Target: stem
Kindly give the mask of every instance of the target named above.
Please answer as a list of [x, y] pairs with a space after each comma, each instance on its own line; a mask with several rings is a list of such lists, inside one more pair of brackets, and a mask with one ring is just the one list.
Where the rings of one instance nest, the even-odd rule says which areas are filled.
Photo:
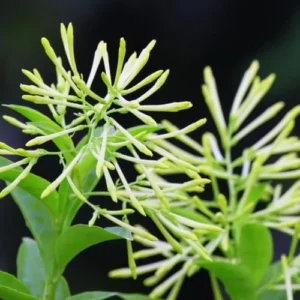
[[228, 133], [227, 140], [227, 144], [225, 148], [225, 160], [227, 171], [227, 172], [229, 176], [227, 180], [228, 183], [229, 193], [230, 211], [233, 213], [236, 207], [236, 193], [234, 183], [234, 179], [232, 179], [233, 171], [232, 162], [231, 151], [231, 147], [230, 143], [232, 134], [230, 128]]
[[217, 201], [218, 197], [218, 196], [220, 193], [217, 181], [215, 176], [211, 175], [213, 176], [210, 176], [211, 184], [214, 196], [215, 201]]
[[210, 274], [209, 272], [212, 287], [214, 298], [214, 300], [224, 300], [221, 292], [220, 289], [218, 282], [215, 276], [210, 272]]
[[52, 280], [48, 280], [46, 283], [46, 284], [43, 297], [42, 299], [45, 300], [54, 300], [54, 297], [55, 285]]
[[288, 262], [291, 263], [291, 261], [292, 261], [296, 251], [299, 240], [300, 227], [300, 223], [298, 222], [295, 227], [294, 231], [294, 235], [293, 235], [289, 252], [288, 257]]
[[289, 268], [287, 258], [284, 256], [282, 256], [281, 259], [282, 266], [285, 278], [285, 285], [287, 300], [293, 300], [293, 292], [292, 287], [291, 276], [289, 272]]

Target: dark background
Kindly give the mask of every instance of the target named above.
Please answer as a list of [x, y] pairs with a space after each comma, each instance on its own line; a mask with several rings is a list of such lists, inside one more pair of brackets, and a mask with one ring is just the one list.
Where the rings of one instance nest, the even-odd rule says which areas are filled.
[[[195, 120], [208, 115], [200, 90], [202, 79], [202, 71], [205, 65], [212, 65], [217, 81], [222, 104], [227, 113], [243, 73], [253, 59], [259, 59], [261, 66], [260, 75], [265, 76], [272, 72], [277, 74], [275, 85], [261, 106], [262, 110], [275, 101], [284, 100], [288, 108], [299, 102], [300, 90], [300, 0], [291, 1], [263, 0], [259, 1], [223, 0], [154, 0], [150, 1], [134, 0], [88, 0], [82, 1], [38, 0], [16, 1], [2, 1], [0, 8], [0, 103], [19, 103], [21, 96], [19, 84], [25, 80], [20, 72], [21, 68], [30, 69], [36, 67], [46, 79], [54, 80], [51, 64], [45, 56], [39, 41], [42, 36], [46, 36], [60, 53], [62, 48], [60, 43], [59, 28], [60, 22], [73, 22], [75, 30], [77, 60], [82, 73], [88, 72], [96, 45], [101, 40], [106, 40], [113, 60], [116, 56], [119, 38], [125, 37], [129, 50], [141, 50], [153, 38], [158, 41], [146, 71], [170, 68], [171, 74], [166, 84], [161, 91], [152, 98], [152, 103], [190, 100], [194, 106], [192, 110], [168, 117], [182, 127]], [[135, 292], [146, 292], [141, 283], [130, 280], [110, 280], [106, 277], [108, 270], [126, 265], [125, 244], [119, 241], [93, 247], [77, 257], [69, 266], [66, 273], [73, 293], [89, 290], [115, 290]], [[28, 235], [23, 219], [11, 199], [7, 198], [0, 201], [0, 269], [14, 273], [16, 253], [22, 237]], [[201, 273], [185, 283], [180, 299], [195, 299], [195, 292], [201, 293], [201, 299], [211, 299], [209, 283], [205, 275]], [[17, 130], [1, 121], [0, 139], [15, 146], [23, 146], [25, 140]], [[288, 239], [282, 235], [276, 234], [276, 258], [289, 247]], [[55, 177], [56, 171], [49, 162], [45, 161], [36, 171], [50, 179]], [[83, 210], [78, 217], [78, 222], [87, 222], [90, 216], [88, 210]], [[126, 126], [134, 125], [135, 118], [126, 120]], [[211, 129], [213, 125], [209, 121], [205, 129]], [[4, 107], [0, 114], [8, 112]]]

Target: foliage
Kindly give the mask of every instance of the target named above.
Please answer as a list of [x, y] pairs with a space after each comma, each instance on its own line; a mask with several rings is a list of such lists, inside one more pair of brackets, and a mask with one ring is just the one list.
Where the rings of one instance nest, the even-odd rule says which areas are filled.
[[[50, 117], [28, 106], [6, 105], [26, 121], [7, 115], [3, 116], [6, 121], [19, 128], [30, 137], [24, 148], [15, 149], [4, 143], [0, 143], [0, 178], [7, 184], [0, 194], [1, 199], [10, 193], [21, 211], [33, 238], [24, 238], [17, 256], [17, 277], [0, 272], [0, 297], [7, 300], [20, 299], [64, 300], [107, 299], [114, 297], [125, 299], [147, 299], [147, 296], [112, 292], [88, 292], [72, 296], [63, 273], [69, 262], [81, 252], [93, 245], [116, 239], [125, 239], [128, 255], [128, 268], [110, 271], [110, 276], [126, 278], [155, 272], [144, 280], [145, 285], [155, 287], [148, 297], [155, 299], [167, 296], [168, 300], [177, 299], [184, 280], [202, 269], [209, 271], [215, 300], [223, 300], [218, 279], [233, 300], [278, 299], [293, 299], [293, 292], [299, 288], [299, 258], [296, 254], [300, 225], [297, 215], [299, 211], [300, 163], [297, 153], [300, 149], [299, 138], [290, 135], [300, 110], [298, 106], [288, 112], [275, 127], [252, 145], [245, 145], [242, 152], [235, 157], [233, 151], [235, 146], [252, 132], [277, 115], [284, 105], [279, 101], [244, 126], [245, 122], [270, 88], [274, 79], [274, 74], [263, 80], [256, 76], [259, 64], [255, 61], [246, 72], [233, 102], [228, 121], [225, 121], [211, 68], [205, 68], [203, 94], [217, 129], [219, 139], [212, 133], [206, 131], [200, 144], [187, 135], [205, 124], [206, 119], [201, 119], [180, 130], [168, 121], [156, 122], [149, 112], [178, 112], [193, 106], [189, 101], [150, 105], [143, 102], [160, 89], [167, 79], [169, 71], [159, 70], [137, 82], [137, 77], [148, 61], [156, 41], [152, 41], [138, 56], [135, 52], [126, 60], [126, 42], [121, 38], [116, 71], [111, 71], [106, 42], [101, 41], [96, 49], [90, 73], [87, 77], [79, 72], [75, 61], [73, 28], [71, 24], [66, 28], [62, 23], [61, 36], [69, 67], [65, 67], [62, 58], [57, 55], [46, 38], [41, 38], [44, 50], [56, 69], [57, 81], [48, 85], [36, 69], [22, 71], [32, 84], [22, 84], [23, 100], [48, 107]], [[44, 156], [55, 156], [61, 169], [60, 175], [51, 182], [32, 173], [34, 165]], [[290, 252], [282, 257], [281, 262], [273, 263], [273, 244], [270, 228], [292, 235]], [[160, 240], [141, 225], [132, 226], [129, 216], [134, 213], [151, 218], [164, 240]], [[87, 224], [73, 224], [74, 218], [83, 204], [91, 208], [91, 218]], [[101, 96], [91, 88], [103, 61], [101, 78], [107, 94]], [[138, 176], [130, 183], [119, 161], [125, 161], [134, 167]], [[142, 124], [128, 128], [122, 123], [122, 114], [132, 114]], [[162, 254], [163, 260], [137, 266], [136, 261]], [[110, 221], [114, 227], [103, 228], [96, 225], [100, 216]], [[212, 199], [204, 199], [201, 194], [209, 183], [212, 189]], [[111, 198], [113, 210], [103, 206], [102, 196]], [[292, 186], [285, 190], [280, 182], [285, 179], [293, 180]], [[138, 242], [147, 248], [134, 252], [134, 242]], [[54, 143], [58, 150], [52, 152], [45, 147], [49, 143]], [[172, 175], [181, 174], [182, 182], [172, 181]], [[100, 191], [97, 184], [105, 182], [106, 189]], [[3, 156], [19, 157], [15, 162]], [[225, 180], [229, 189], [223, 190]], [[177, 142], [185, 144], [181, 149]]]

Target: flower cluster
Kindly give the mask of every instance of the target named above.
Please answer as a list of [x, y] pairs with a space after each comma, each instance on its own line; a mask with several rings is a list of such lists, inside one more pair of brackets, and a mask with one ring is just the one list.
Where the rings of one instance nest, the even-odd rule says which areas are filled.
[[[162, 153], [179, 157], [210, 179], [212, 190], [212, 199], [207, 199], [187, 193], [182, 194], [176, 190], [177, 199], [170, 202], [170, 210], [178, 215], [166, 221], [162, 211], [151, 217], [157, 225], [172, 228], [171, 233], [182, 238], [176, 244], [169, 235], [164, 235], [167, 243], [162, 241], [150, 242], [137, 237], [140, 243], [148, 248], [134, 253], [134, 258], [139, 259], [162, 255], [165, 259], [137, 267], [137, 274], [155, 273], [143, 281], [148, 286], [156, 286], [149, 296], [154, 299], [163, 296], [170, 290], [167, 300], [176, 299], [185, 277], [193, 275], [200, 267], [199, 261], [212, 257], [217, 260], [227, 260], [231, 262], [235, 252], [234, 237], [238, 222], [256, 222], [294, 236], [288, 261], [283, 257], [283, 264], [286, 276], [292, 273], [294, 279], [299, 278], [300, 270], [297, 266], [300, 257], [294, 257], [299, 234], [300, 186], [300, 160], [297, 154], [300, 150], [300, 139], [291, 135], [297, 117], [300, 113], [300, 107], [297, 106], [286, 113], [276, 125], [252, 144], [247, 145], [246, 139], [254, 130], [260, 130], [260, 126], [273, 119], [285, 107], [283, 102], [277, 102], [253, 119], [251, 114], [271, 87], [275, 78], [273, 74], [262, 80], [256, 75], [259, 68], [258, 62], [254, 61], [246, 72], [235, 96], [227, 124], [221, 105], [212, 71], [208, 66], [204, 70], [204, 83], [202, 87], [204, 98], [215, 124], [220, 140], [211, 131], [204, 134], [200, 143], [192, 139], [185, 133], [177, 136], [178, 128], [167, 121], [163, 123], [168, 134], [191, 149], [191, 153], [166, 140], [157, 139], [156, 133], [149, 133], [149, 138], [153, 140]], [[170, 169], [150, 168], [158, 183], [164, 184], [163, 176], [167, 174], [178, 174], [185, 171], [182, 167], [171, 162]], [[193, 228], [193, 232], [203, 246], [195, 246], [193, 239], [187, 239], [187, 228]], [[128, 269], [120, 269], [111, 272], [111, 277], [129, 277]], [[243, 142], [243, 149], [237, 157], [233, 156], [234, 147]], [[293, 184], [287, 189], [277, 181], [292, 180]], [[284, 281], [283, 274], [276, 283], [276, 287], [287, 288], [279, 282]], [[182, 264], [179, 270], [167, 277], [178, 264]], [[225, 180], [229, 188], [224, 191], [221, 188]], [[290, 287], [297, 288], [297, 281], [292, 284], [290, 278]], [[217, 228], [224, 228], [220, 232]], [[200, 186], [194, 186], [198, 190]]]
[[[168, 257], [172, 251], [180, 254], [179, 258], [195, 254], [210, 261], [213, 248], [202, 243], [212, 239], [219, 239], [224, 234], [222, 228], [211, 223], [204, 217], [194, 219], [185, 214], [185, 207], [195, 203], [201, 206], [201, 201], [196, 195], [202, 192], [210, 180], [200, 177], [198, 159], [191, 161], [190, 157], [178, 155], [166, 147], [172, 138], [187, 139], [186, 135], [205, 124], [206, 120], [202, 118], [182, 129], [175, 129], [169, 132], [159, 132], [169, 128], [168, 122], [157, 123], [148, 113], [155, 112], [177, 112], [191, 107], [191, 102], [179, 102], [156, 105], [143, 104], [166, 82], [169, 71], [158, 70], [137, 83], [132, 84], [149, 59], [150, 53], [155, 44], [153, 40], [138, 56], [135, 52], [126, 60], [126, 47], [125, 40], [121, 38], [117, 65], [114, 75], [111, 69], [106, 43], [101, 41], [96, 49], [90, 73], [86, 78], [79, 71], [75, 62], [73, 28], [71, 23], [67, 28], [61, 24], [61, 36], [69, 68], [64, 64], [62, 58], [57, 55], [46, 38], [41, 39], [44, 50], [56, 69], [57, 81], [53, 84], [47, 84], [36, 69], [32, 71], [23, 70], [24, 74], [33, 84], [21, 84], [21, 88], [25, 93], [23, 100], [48, 107], [51, 117], [46, 116], [40, 112], [25, 106], [7, 105], [29, 121], [23, 122], [11, 116], [3, 116], [6, 121], [21, 129], [23, 133], [36, 136], [29, 139], [24, 149], [14, 149], [4, 143], [0, 143], [0, 154], [19, 156], [20, 161], [8, 163], [0, 168], [2, 173], [27, 165], [25, 169], [19, 169], [21, 174], [0, 193], [3, 197], [13, 190], [30, 172], [34, 164], [43, 156], [52, 155], [57, 156], [62, 167], [60, 175], [44, 189], [40, 196], [43, 200], [56, 190], [63, 199], [66, 187], [72, 191], [69, 201], [64, 206], [60, 217], [75, 215], [82, 204], [88, 204], [94, 211], [88, 225], [93, 226], [100, 216], [132, 232], [135, 240], [144, 242], [154, 246], [153, 254], [160, 250], [162, 245]], [[169, 244], [157, 242], [157, 238], [145, 229], [130, 225], [128, 215], [136, 212], [151, 218]], [[111, 210], [90, 202], [90, 197], [108, 196], [121, 206], [116, 210]], [[121, 159], [131, 163], [136, 167], [138, 173], [135, 181], [129, 183], [121, 167]], [[139, 272], [135, 265], [135, 260], [146, 254], [133, 255], [131, 240], [127, 241], [128, 259], [131, 276], [135, 278]], [[133, 114], [143, 124], [128, 129], [117, 120], [119, 114]], [[101, 79], [106, 88], [106, 95], [100, 95], [92, 89], [93, 82], [99, 77], [98, 72], [102, 63]], [[181, 183], [168, 181], [158, 174], [176, 174], [179, 170], [186, 175], [187, 180]], [[57, 146], [57, 151], [49, 151], [38, 147], [52, 141]], [[107, 190], [97, 190], [96, 185], [102, 178], [105, 182]], [[82, 139], [76, 144], [73, 137], [79, 133], [83, 135]], [[143, 93], [135, 94], [143, 88]], [[190, 195], [195, 195], [191, 200]]]
[[[11, 116], [4, 116], [5, 120], [22, 129], [23, 134], [39, 135], [26, 143], [27, 148], [40, 145], [52, 140], [59, 149], [64, 169], [60, 176], [42, 193], [41, 198], [46, 197], [62, 183], [67, 177], [75, 194], [82, 199], [86, 199], [72, 181], [72, 172], [77, 164], [90, 154], [96, 159], [95, 173], [99, 179], [104, 174], [108, 189], [113, 200], [117, 201], [118, 197], [109, 171], [116, 170], [126, 190], [131, 190], [118, 163], [119, 159], [127, 160], [142, 166], [168, 168], [162, 159], [154, 160], [140, 158], [141, 154], [148, 157], [153, 155], [153, 152], [159, 153], [158, 149], [154, 148], [151, 141], [147, 139], [147, 133], [164, 128], [158, 125], [154, 119], [144, 112], [166, 111], [175, 112], [191, 107], [191, 102], [180, 102], [157, 105], [143, 105], [143, 102], [159, 89], [164, 83], [170, 71], [161, 70], [153, 73], [133, 86], [129, 86], [146, 64], [155, 43], [153, 40], [138, 56], [134, 52], [125, 64], [126, 45], [124, 39], [120, 39], [120, 46], [117, 67], [114, 78], [111, 73], [107, 47], [104, 42], [100, 42], [95, 52], [90, 74], [86, 80], [78, 71], [75, 60], [74, 53], [73, 28], [71, 24], [66, 28], [62, 23], [61, 28], [61, 36], [70, 70], [66, 69], [46, 38], [42, 38], [42, 44], [47, 55], [55, 66], [57, 74], [57, 83], [49, 85], [44, 82], [42, 77], [36, 69], [32, 71], [23, 70], [24, 74], [31, 80], [34, 85], [21, 84], [21, 88], [26, 94], [22, 98], [33, 103], [46, 105], [51, 112], [55, 127], [51, 123], [47, 124], [48, 118], [44, 116], [44, 122], [31, 122], [23, 123]], [[33, 164], [34, 160], [44, 155], [55, 154], [45, 150], [33, 150], [13, 149], [1, 143], [1, 155], [13, 154], [27, 157], [9, 167], [13, 168], [28, 163]], [[126, 130], [114, 117], [118, 114], [130, 113], [140, 119], [144, 125]], [[103, 60], [104, 70], [101, 74], [101, 78], [107, 89], [107, 94], [103, 97], [94, 92], [91, 88], [101, 62]], [[76, 146], [61, 145], [59, 138], [64, 137], [72, 137], [76, 132], [87, 131], [80, 143]], [[154, 83], [146, 92], [130, 101], [127, 96], [152, 83]], [[145, 214], [143, 209], [132, 193], [130, 193], [131, 203], [141, 214]], [[185, 128], [183, 132], [192, 131], [204, 124], [206, 120], [200, 120]], [[131, 155], [118, 153], [121, 148], [129, 148]], [[70, 111], [75, 116], [68, 122], [66, 113]], [[20, 112], [17, 106], [10, 106], [16, 111]], [[30, 161], [28, 157], [34, 157]]]

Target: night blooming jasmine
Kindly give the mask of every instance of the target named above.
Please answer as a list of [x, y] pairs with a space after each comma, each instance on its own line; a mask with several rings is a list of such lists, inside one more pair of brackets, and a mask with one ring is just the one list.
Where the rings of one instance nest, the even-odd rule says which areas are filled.
[[[155, 112], [179, 113], [192, 107], [189, 101], [151, 104], [150, 99], [166, 82], [170, 70], [158, 70], [143, 78], [139, 76], [149, 59], [156, 42], [152, 41], [140, 52], [127, 55], [125, 39], [120, 39], [116, 68], [112, 69], [107, 44], [103, 41], [99, 42], [93, 57], [89, 74], [82, 74], [76, 64], [73, 27], [61, 24], [61, 36], [65, 56], [59, 56], [46, 38], [41, 38], [42, 45], [56, 72], [55, 83], [46, 83], [37, 69], [22, 71], [29, 83], [21, 85], [23, 101], [48, 109], [48, 115], [26, 105], [4, 105], [17, 116], [3, 115], [4, 120], [21, 130], [29, 138], [23, 148], [14, 148], [0, 141], [0, 178], [6, 185], [0, 193], [1, 199], [10, 193], [22, 213], [33, 238], [24, 238], [18, 252], [17, 263], [17, 277], [0, 271], [0, 298], [7, 300], [82, 300], [119, 298], [127, 300], [166, 299], [171, 300], [188, 298], [180, 293], [184, 280], [205, 269], [210, 277], [215, 300], [222, 300], [225, 292], [233, 300], [254, 300], [293, 299], [294, 292], [300, 289], [300, 258], [296, 251], [300, 230], [300, 180], [299, 138], [292, 134], [300, 106], [296, 106], [283, 116], [269, 132], [263, 132], [255, 142], [246, 139], [251, 133], [280, 114], [284, 107], [283, 101], [276, 103], [255, 117], [251, 115], [271, 87], [275, 78], [273, 74], [262, 80], [256, 75], [260, 66], [255, 60], [244, 75], [235, 97], [228, 118], [224, 115], [215, 80], [210, 66], [204, 69], [203, 95], [218, 133], [206, 132], [195, 141], [189, 134], [205, 126], [207, 119], [202, 117], [181, 129], [167, 120], [159, 121], [155, 119]], [[81, 252], [93, 245], [116, 239], [123, 240], [127, 247], [128, 267], [110, 271], [109, 276], [123, 278], [146, 276], [143, 283], [150, 288], [149, 296], [116, 292], [92, 291], [72, 296], [63, 273], [68, 264]], [[278, 230], [291, 236], [290, 250], [277, 262], [273, 263], [273, 242], [270, 230]], [[52, 182], [33, 173], [35, 165], [45, 156], [55, 157], [60, 172]], [[89, 207], [90, 215], [85, 224], [74, 224], [75, 217], [83, 204]], [[146, 218], [155, 224], [156, 231], [132, 223], [132, 214], [140, 215], [141, 222]], [[136, 126], [130, 127], [121, 119], [126, 113], [136, 121]], [[130, 180], [126, 169], [131, 166], [137, 175]], [[95, 84], [101, 84], [105, 91], [102, 95], [95, 90]], [[110, 222], [112, 227], [100, 227], [103, 219]], [[54, 150], [48, 150], [48, 142], [55, 145]], [[289, 186], [281, 183], [288, 178]]]

